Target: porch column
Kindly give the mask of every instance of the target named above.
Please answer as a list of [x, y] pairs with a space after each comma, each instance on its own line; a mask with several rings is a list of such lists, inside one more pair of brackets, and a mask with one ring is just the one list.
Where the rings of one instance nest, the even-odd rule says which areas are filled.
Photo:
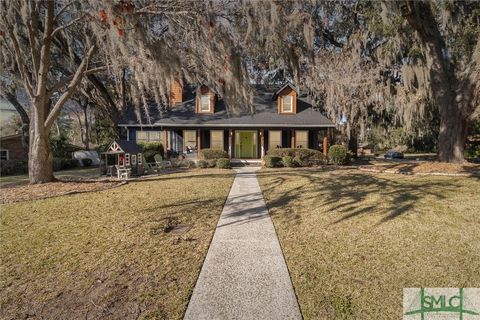
[[291, 132], [291, 148], [295, 148], [295, 129], [292, 129]]
[[230, 159], [232, 159], [232, 144], [233, 130], [231, 129], [229, 129], [228, 134], [228, 154]]
[[201, 157], [200, 156], [201, 144], [201, 130], [199, 129], [197, 129], [197, 158]]
[[261, 159], [263, 160], [265, 154], [264, 141], [264, 136], [265, 130], [263, 129], [261, 129], [260, 132], [261, 151]]
[[324, 136], [323, 137], [323, 153], [325, 159], [327, 156], [328, 140], [328, 129], [323, 131]]
[[164, 136], [163, 141], [164, 148], [165, 154], [169, 148], [168, 141], [168, 131], [169, 130], [165, 129], [162, 131], [164, 132]]

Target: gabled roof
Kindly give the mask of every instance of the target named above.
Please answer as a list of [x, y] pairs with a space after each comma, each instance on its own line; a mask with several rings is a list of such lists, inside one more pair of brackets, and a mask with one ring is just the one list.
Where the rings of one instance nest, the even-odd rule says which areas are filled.
[[115, 140], [109, 147], [106, 153], [111, 152], [121, 152], [134, 154], [143, 152], [142, 151], [142, 149], [135, 142], [123, 140]]
[[[179, 127], [229, 127], [233, 128], [238, 127], [278, 127], [289, 127], [293, 128], [310, 127], [310, 128], [319, 127], [325, 128], [330, 127], [335, 127], [335, 124], [327, 118], [319, 111], [313, 108], [310, 98], [305, 94], [297, 92], [297, 114], [278, 114], [277, 100], [272, 100], [272, 96], [279, 92], [278, 87], [256, 86], [253, 95], [253, 105], [255, 110], [253, 114], [245, 108], [237, 113], [234, 113], [226, 107], [223, 100], [216, 101], [215, 106], [215, 113], [209, 114], [199, 114], [195, 112], [195, 89], [191, 87], [186, 89], [186, 97], [184, 102], [173, 107], [164, 115], [159, 114], [155, 105], [149, 106], [149, 111], [151, 124], [149, 124], [142, 110], [140, 118], [131, 110], [121, 122], [120, 126], [134, 126]], [[292, 86], [291, 84], [287, 84], [280, 89], [281, 92], [286, 86]]]
[[290, 82], [288, 82], [279, 89], [275, 92], [272, 98], [272, 99], [276, 99], [279, 94], [286, 88], [289, 87], [298, 94], [299, 92], [299, 90]]

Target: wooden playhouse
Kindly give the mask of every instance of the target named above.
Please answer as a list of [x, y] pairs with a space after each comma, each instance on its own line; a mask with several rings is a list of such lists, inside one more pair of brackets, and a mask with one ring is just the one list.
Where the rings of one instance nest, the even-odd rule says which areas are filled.
[[142, 149], [135, 142], [122, 140], [115, 140], [109, 147], [106, 152], [101, 153], [101, 163], [100, 167], [101, 173], [112, 176], [119, 175], [119, 172], [126, 173], [129, 175], [140, 175], [144, 173], [144, 169]]

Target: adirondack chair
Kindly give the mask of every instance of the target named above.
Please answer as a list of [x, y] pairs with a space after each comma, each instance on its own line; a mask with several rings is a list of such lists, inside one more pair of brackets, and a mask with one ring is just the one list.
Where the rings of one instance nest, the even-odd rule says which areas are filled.
[[162, 156], [160, 154], [156, 154], [154, 157], [156, 163], [158, 168], [160, 168], [171, 167], [172, 165], [171, 161], [163, 160]]
[[156, 162], [147, 162], [144, 156], [143, 158], [144, 170], [148, 173], [154, 173], [156, 172], [158, 168]]

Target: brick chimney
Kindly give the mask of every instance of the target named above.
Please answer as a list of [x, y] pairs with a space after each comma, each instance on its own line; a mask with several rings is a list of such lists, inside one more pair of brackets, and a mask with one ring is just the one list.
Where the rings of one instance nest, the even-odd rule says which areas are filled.
[[174, 79], [171, 84], [170, 93], [170, 106], [172, 107], [179, 103], [183, 103], [183, 87], [181, 83], [176, 79]]

